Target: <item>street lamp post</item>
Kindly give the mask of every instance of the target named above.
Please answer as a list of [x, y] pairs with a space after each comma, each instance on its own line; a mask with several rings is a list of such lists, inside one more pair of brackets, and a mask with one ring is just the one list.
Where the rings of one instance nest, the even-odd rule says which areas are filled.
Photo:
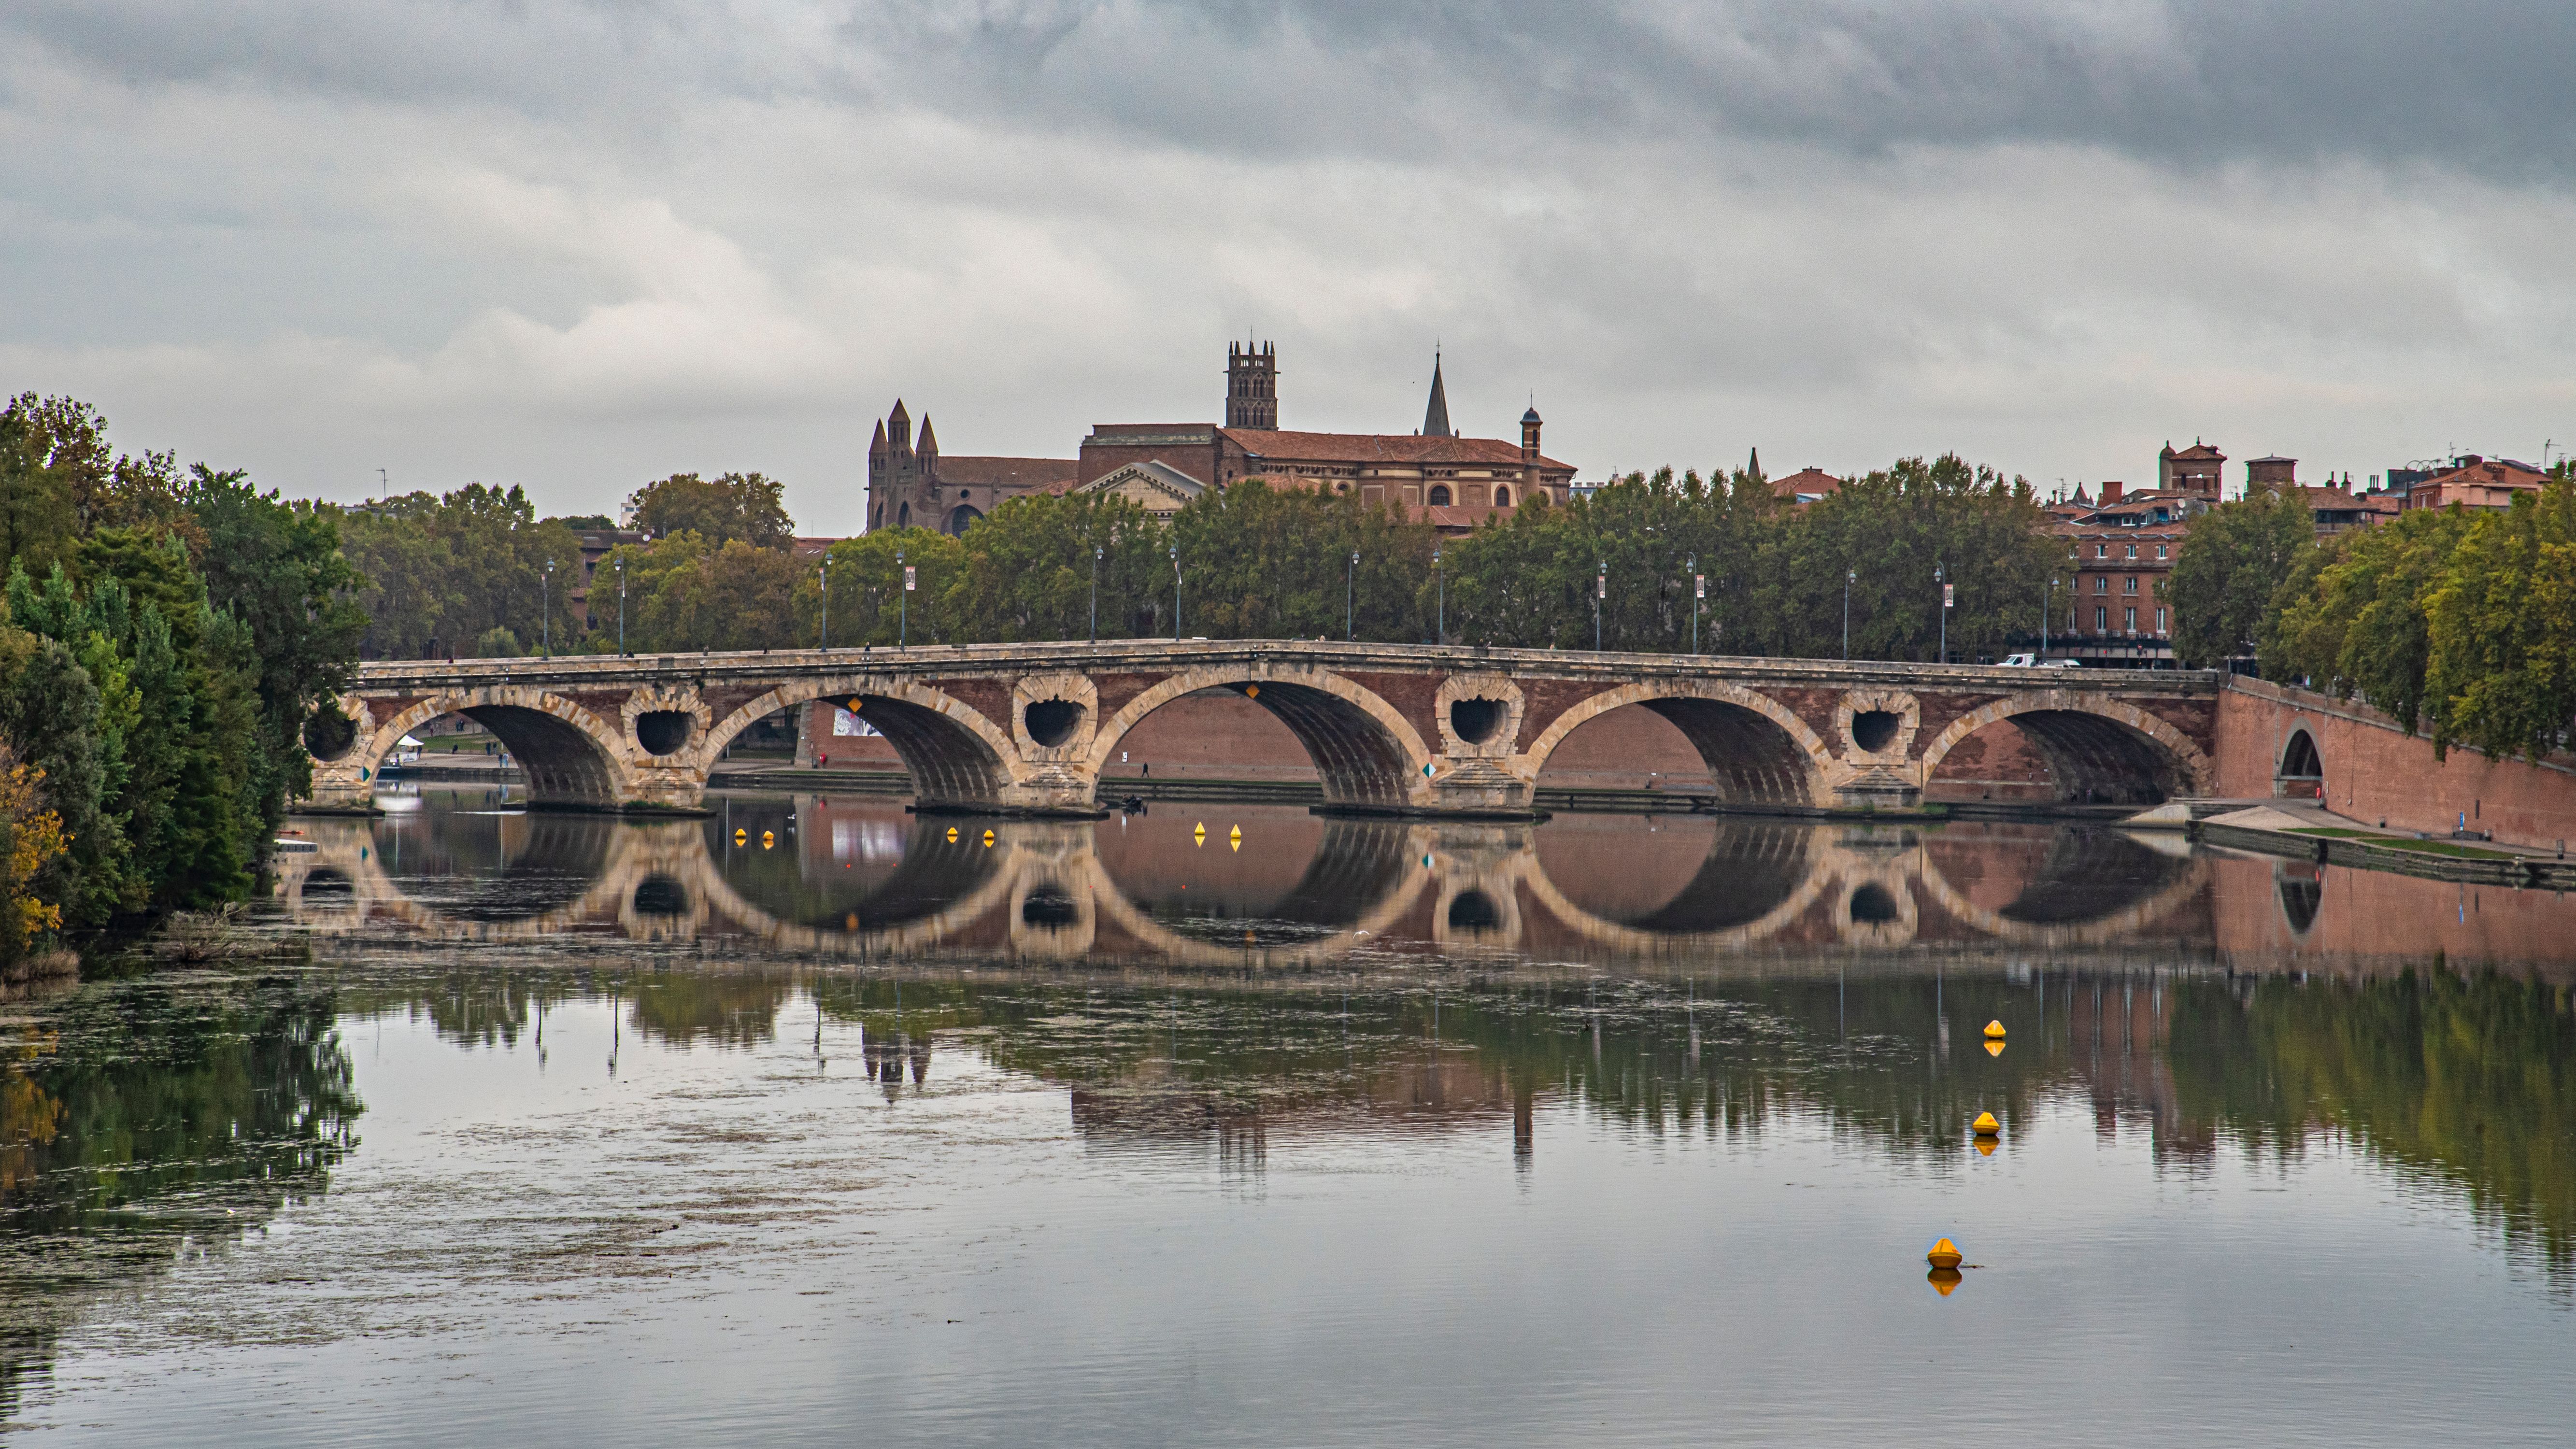
[[1850, 658], [1850, 598], [1851, 586], [1856, 580], [1856, 569], [1847, 568], [1843, 613], [1843, 646], [1842, 657], [1847, 662]]
[[1175, 569], [1175, 585], [1174, 638], [1177, 643], [1182, 637], [1182, 576], [1176, 542], [1169, 546], [1170, 557]]
[[1950, 589], [1945, 580], [1944, 567], [1936, 561], [1935, 580], [1939, 593], [1938, 606], [1940, 613], [1940, 663], [1946, 665], [1946, 622], [1950, 604]]
[[899, 648], [908, 647], [908, 595], [911, 590], [912, 579], [910, 570], [904, 566], [905, 554], [899, 547], [897, 554], [897, 561], [900, 575], [899, 606]]
[[1692, 575], [1694, 592], [1693, 608], [1692, 643], [1691, 653], [1696, 656], [1699, 652], [1700, 617], [1705, 591], [1705, 579], [1698, 573], [1695, 553], [1689, 557], [1686, 566]]
[[1595, 596], [1596, 652], [1600, 652], [1602, 647], [1602, 619], [1604, 603], [1606, 599], [1606, 561], [1596, 560], [1596, 592]]
[[1351, 553], [1346, 575], [1346, 643], [1355, 640], [1355, 574], [1360, 555], [1356, 549]]
[[626, 587], [624, 559], [621, 553], [614, 561], [618, 584], [619, 602], [619, 652], [621, 656], [626, 654], [625, 606], [626, 602]]
[[1104, 552], [1103, 546], [1095, 545], [1091, 577], [1090, 618], [1090, 643], [1097, 644], [1097, 597], [1099, 568]]
[[1434, 559], [1436, 598], [1436, 638], [1438, 643], [1445, 646], [1445, 575], [1442, 570], [1442, 550], [1435, 544]]
[[830, 559], [827, 551], [818, 570], [821, 592], [820, 647], [828, 653], [829, 565]]
[[2039, 639], [2039, 654], [2036, 662], [2044, 664], [2047, 657], [2050, 616], [2053, 610], [2053, 590], [2057, 581], [2052, 574], [2046, 581], [2044, 588], [2043, 609]]
[[551, 656], [550, 633], [551, 614], [550, 605], [550, 589], [551, 577], [555, 569], [555, 562], [550, 558], [545, 563], [541, 585], [541, 634], [543, 641], [540, 652], [547, 657]]

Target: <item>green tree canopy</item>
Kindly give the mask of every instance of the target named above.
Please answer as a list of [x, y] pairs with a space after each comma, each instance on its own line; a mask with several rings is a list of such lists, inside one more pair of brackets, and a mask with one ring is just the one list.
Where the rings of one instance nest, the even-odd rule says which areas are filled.
[[794, 529], [783, 504], [782, 484], [761, 474], [728, 472], [706, 481], [694, 473], [680, 473], [644, 486], [628, 499], [636, 526], [658, 537], [693, 531], [712, 546], [738, 540], [761, 548], [784, 549], [793, 543]]
[[2256, 651], [2278, 591], [2300, 567], [2304, 555], [2315, 549], [2312, 515], [2302, 496], [2293, 489], [2257, 488], [2240, 500], [2222, 504], [2190, 522], [2167, 585], [2174, 621], [2172, 637], [2177, 656], [2190, 668], [2214, 667]]

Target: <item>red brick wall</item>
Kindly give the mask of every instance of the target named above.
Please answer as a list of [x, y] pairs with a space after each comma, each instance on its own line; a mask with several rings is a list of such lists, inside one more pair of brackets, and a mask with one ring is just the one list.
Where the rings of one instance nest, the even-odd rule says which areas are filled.
[[1986, 726], [1956, 744], [1935, 769], [1926, 791], [1926, 799], [1955, 801], [1968, 800], [2030, 801], [2055, 799], [2056, 788], [2044, 757], [2008, 719]]
[[2449, 832], [2465, 813], [2471, 828], [2491, 831], [2500, 842], [2549, 845], [2576, 837], [2576, 761], [2562, 754], [2541, 765], [2492, 759], [2459, 747], [2437, 762], [2429, 740], [2408, 736], [2366, 706], [2240, 678], [2221, 696], [2216, 756], [2219, 795], [2230, 797], [2272, 797], [2277, 759], [2293, 728], [2307, 728], [2319, 749], [2330, 810], [2345, 816], [2400, 829]]

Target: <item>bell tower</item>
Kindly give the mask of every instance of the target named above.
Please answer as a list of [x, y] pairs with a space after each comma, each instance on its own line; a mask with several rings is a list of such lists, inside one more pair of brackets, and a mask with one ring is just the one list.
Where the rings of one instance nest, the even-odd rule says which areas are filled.
[[1229, 344], [1226, 427], [1253, 430], [1275, 430], [1279, 427], [1274, 344], [1262, 342], [1257, 349], [1249, 341]]

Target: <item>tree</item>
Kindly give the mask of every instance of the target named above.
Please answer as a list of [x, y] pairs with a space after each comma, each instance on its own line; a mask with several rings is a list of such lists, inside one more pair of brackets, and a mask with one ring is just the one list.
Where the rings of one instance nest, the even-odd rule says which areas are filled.
[[2342, 699], [2357, 694], [2412, 732], [2425, 710], [2430, 652], [2428, 602], [2470, 521], [2459, 509], [2409, 511], [2379, 527], [2348, 532], [2305, 554], [2276, 595], [2270, 620], [2260, 635], [2263, 673], [2274, 679], [2305, 678]]
[[261, 495], [239, 471], [218, 473], [200, 465], [193, 470], [186, 502], [205, 540], [195, 557], [211, 604], [247, 629], [256, 681], [258, 719], [249, 794], [260, 824], [260, 856], [282, 822], [287, 797], [310, 793], [310, 761], [302, 732], [316, 705], [330, 702], [355, 679], [357, 648], [369, 621], [352, 597], [359, 578], [340, 553], [336, 511], [307, 502], [283, 503], [274, 490]]
[[414, 492], [362, 509], [335, 510], [344, 554], [364, 581], [355, 601], [371, 620], [361, 648], [376, 658], [412, 658], [455, 653], [498, 628], [531, 645], [550, 638], [557, 653], [579, 648], [585, 626], [571, 599], [583, 576], [580, 538], [560, 520], [540, 520], [522, 488], [476, 484], [441, 495]]
[[2222, 504], [2190, 522], [2166, 587], [2174, 613], [2173, 644], [2186, 667], [2212, 667], [2255, 652], [2276, 592], [2298, 570], [2302, 556], [2316, 547], [2311, 516], [2303, 497], [2291, 489], [2257, 488], [2238, 501]]
[[2426, 690], [2435, 703], [2432, 737], [2438, 751], [2455, 741], [2469, 743], [2498, 758], [2517, 753], [2536, 759], [2565, 745], [2571, 718], [2576, 718], [2576, 486], [2559, 479], [2537, 494], [2518, 494], [2507, 511], [2485, 513], [2466, 529], [2426, 607], [2430, 653]]
[[75, 536], [76, 520], [69, 479], [46, 465], [43, 449], [31, 425], [13, 409], [0, 413], [0, 566], [15, 564], [39, 575], [66, 556]]
[[37, 883], [48, 866], [69, 851], [59, 814], [48, 807], [37, 788], [43, 778], [42, 770], [22, 763], [8, 740], [0, 737], [0, 965], [19, 959], [40, 936], [59, 930], [62, 923], [60, 904], [45, 901]]
[[636, 526], [660, 538], [685, 531], [697, 533], [711, 548], [737, 539], [759, 548], [786, 549], [793, 543], [793, 525], [783, 505], [783, 484], [757, 473], [726, 473], [707, 481], [692, 473], [680, 473], [644, 486], [628, 499]]
[[[1032, 495], [1005, 502], [962, 537], [957, 578], [941, 608], [959, 638], [978, 640], [1077, 640], [1091, 637], [1094, 564], [1098, 575], [1098, 629], [1102, 638], [1133, 636], [1160, 579], [1168, 572], [1164, 532], [1137, 504], [1116, 494]], [[890, 548], [855, 548], [846, 543], [833, 548], [833, 641], [853, 644], [872, 637], [862, 623], [875, 617], [867, 591], [872, 569], [893, 569]], [[820, 588], [813, 568], [798, 585], [800, 626], [819, 631]], [[924, 537], [912, 531], [880, 536]]]

